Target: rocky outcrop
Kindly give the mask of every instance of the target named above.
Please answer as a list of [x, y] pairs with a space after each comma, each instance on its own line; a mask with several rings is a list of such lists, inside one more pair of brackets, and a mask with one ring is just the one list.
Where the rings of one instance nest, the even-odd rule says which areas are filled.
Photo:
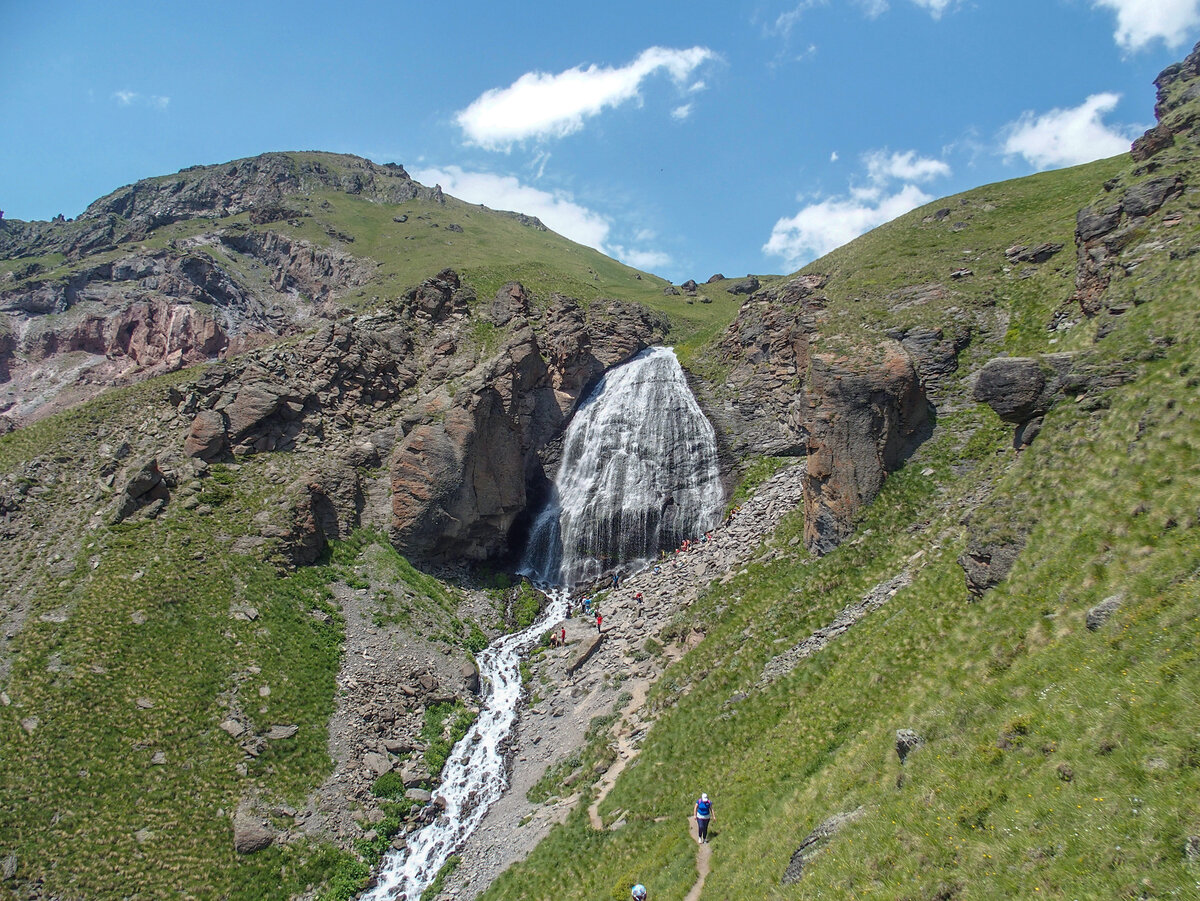
[[1200, 48], [1198, 43], [1190, 55], [1182, 61], [1168, 66], [1159, 74], [1154, 83], [1157, 90], [1155, 109], [1156, 124], [1132, 144], [1131, 155], [1135, 161], [1145, 161], [1174, 145], [1177, 137], [1192, 143], [1197, 141], [1197, 126], [1200, 121], [1195, 101], [1200, 99]]
[[729, 370], [722, 386], [699, 386], [706, 409], [720, 424], [721, 429], [739, 457], [749, 454], [794, 455], [804, 454], [804, 436], [796, 415], [797, 395], [809, 363], [809, 337], [815, 333], [825, 308], [825, 300], [818, 292], [827, 280], [821, 275], [801, 275], [777, 287], [765, 289], [751, 296], [742, 306], [735, 321], [727, 329], [716, 351]]
[[[594, 304], [585, 312], [574, 302], [558, 296], [545, 314], [539, 329], [516, 317], [515, 330], [493, 359], [475, 373], [453, 399], [442, 393], [429, 399], [427, 419], [404, 437], [392, 457], [393, 543], [404, 552], [415, 556], [482, 559], [502, 553], [508, 546], [513, 527], [528, 507], [531, 489], [536, 492], [545, 481], [543, 450], [559, 435], [587, 389], [610, 367], [626, 360], [661, 337], [664, 323], [641, 309], [618, 303]], [[524, 307], [528, 304], [507, 285], [496, 304]]]
[[1107, 301], [1107, 289], [1114, 278], [1125, 274], [1121, 264], [1122, 252], [1139, 237], [1139, 231], [1145, 219], [1156, 212], [1167, 202], [1184, 192], [1183, 176], [1177, 174], [1148, 180], [1129, 186], [1117, 203], [1084, 207], [1077, 215], [1075, 235], [1077, 258], [1076, 289], [1071, 299], [1088, 318], [1113, 309]]
[[220, 218], [250, 211], [274, 211], [266, 217], [273, 220], [288, 198], [297, 197], [301, 203], [314, 191], [330, 189], [387, 203], [400, 203], [417, 198], [442, 203], [442, 191], [415, 183], [400, 165], [377, 165], [367, 160], [347, 155], [270, 153], [219, 165], [190, 167], [174, 175], [146, 179], [122, 188], [93, 203], [74, 221], [21, 223], [8, 221], [0, 232], [0, 257], [36, 256], [59, 251], [71, 259], [112, 246], [145, 238], [151, 230], [179, 221], [203, 217]]
[[1024, 546], [1028, 534], [1022, 529], [1006, 538], [990, 537], [969, 534], [966, 552], [957, 559], [964, 571], [968, 591], [973, 597], [978, 597], [1001, 582], [1007, 576]]
[[985, 365], [976, 378], [973, 393], [974, 399], [991, 407], [1000, 418], [1016, 425], [1013, 442], [1015, 448], [1020, 449], [1029, 445], [1040, 431], [1042, 419], [1068, 386], [1073, 358], [1072, 354], [1054, 354], [1036, 358], [997, 358]]
[[832, 551], [851, 531], [856, 513], [877, 495], [887, 473], [896, 469], [917, 441], [922, 439], [929, 425], [929, 405], [909, 353], [898, 343], [891, 340], [876, 348], [864, 348], [861, 353], [841, 355], [821, 354], [813, 356], [800, 419], [808, 436], [805, 482], [805, 545], [820, 555]]
[[824, 848], [828, 843], [842, 828], [860, 818], [864, 812], [864, 808], [860, 807], [850, 811], [836, 814], [822, 822], [811, 831], [792, 855], [780, 882], [785, 885], [796, 883], [801, 879], [805, 868]]

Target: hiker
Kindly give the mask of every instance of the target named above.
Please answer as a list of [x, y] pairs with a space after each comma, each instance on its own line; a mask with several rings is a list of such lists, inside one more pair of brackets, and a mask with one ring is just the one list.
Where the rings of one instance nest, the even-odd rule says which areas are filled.
[[582, 606], [583, 612], [586, 617], [591, 615], [591, 597], [584, 597], [582, 601]]
[[596, 622], [598, 634], [602, 634], [602, 629], [601, 629], [603, 618], [602, 614], [597, 611], [596, 618]]
[[566, 644], [566, 634], [565, 625], [561, 628], [560, 641], [560, 646], [565, 648]]
[[637, 605], [638, 613], [641, 614], [644, 609], [644, 600], [642, 592], [638, 591], [635, 595], [635, 600]]
[[694, 815], [696, 820], [697, 825], [698, 839], [701, 844], [707, 844], [707, 838], [709, 823], [712, 815], [713, 807], [712, 803], [706, 793], [702, 793], [701, 797], [695, 803]]
[[618, 573], [613, 573], [612, 578], [612, 587], [614, 590], [618, 588], [619, 582], [620, 577]]
[[634, 901], [646, 901], [647, 897], [647, 889], [640, 883], [632, 887], [631, 894]]

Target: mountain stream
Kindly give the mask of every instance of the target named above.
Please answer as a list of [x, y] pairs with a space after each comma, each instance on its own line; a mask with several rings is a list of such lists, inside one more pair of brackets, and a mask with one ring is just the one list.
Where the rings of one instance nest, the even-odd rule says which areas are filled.
[[685, 538], [694, 538], [716, 525], [723, 501], [714, 432], [692, 394], [672, 349], [651, 348], [606, 374], [576, 412], [564, 436], [562, 459], [549, 504], [535, 521], [521, 570], [546, 591], [549, 600], [539, 620], [521, 632], [503, 636], [477, 656], [483, 698], [480, 714], [464, 738], [453, 749], [434, 795], [444, 808], [433, 822], [408, 837], [406, 848], [389, 853], [367, 898], [371, 901], [417, 901], [452, 854], [463, 844], [507, 786], [505, 747], [515, 721], [521, 694], [520, 657], [547, 629], [568, 615], [568, 587], [607, 571], [632, 570]]

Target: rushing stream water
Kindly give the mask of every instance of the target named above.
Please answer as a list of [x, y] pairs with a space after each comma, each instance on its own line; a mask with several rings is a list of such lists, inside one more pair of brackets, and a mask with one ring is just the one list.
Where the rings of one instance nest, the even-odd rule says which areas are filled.
[[695, 401], [672, 349], [652, 348], [609, 372], [580, 406], [564, 435], [563, 455], [550, 502], [536, 520], [521, 570], [547, 591], [549, 602], [540, 619], [522, 632], [501, 637], [477, 657], [483, 695], [481, 712], [468, 733], [453, 749], [435, 793], [445, 807], [435, 821], [408, 837], [407, 846], [386, 856], [375, 888], [365, 897], [374, 901], [417, 901], [451, 855], [464, 843], [508, 785], [503, 749], [515, 721], [521, 693], [519, 662], [522, 655], [546, 630], [567, 615], [567, 586], [611, 569], [628, 568], [715, 525], [723, 501], [713, 429]]

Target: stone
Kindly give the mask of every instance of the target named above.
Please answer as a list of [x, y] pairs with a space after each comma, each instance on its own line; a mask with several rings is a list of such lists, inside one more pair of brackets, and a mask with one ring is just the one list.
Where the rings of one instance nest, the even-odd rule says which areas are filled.
[[782, 884], [786, 885], [798, 882], [802, 877], [804, 869], [821, 851], [831, 838], [845, 826], [861, 817], [864, 811], [864, 807], [859, 807], [854, 810], [837, 814], [823, 821], [808, 834], [791, 857], [781, 879]]
[[160, 751], [155, 752], [150, 761], [151, 765], [165, 765], [167, 762], [166, 752]]
[[405, 793], [405, 797], [409, 800], [422, 804], [426, 804], [430, 802], [432, 798], [431, 793], [427, 790], [416, 788], [408, 788]]
[[925, 743], [924, 738], [911, 729], [898, 729], [896, 732], [896, 750], [901, 764], [905, 763], [907, 757], [914, 751]]
[[725, 280], [725, 276], [720, 273], [716, 273], [709, 278], [706, 283], [711, 284], [716, 282]]
[[274, 842], [274, 832], [269, 826], [255, 811], [250, 803], [242, 802], [235, 813], [233, 823], [235, 852], [244, 855], [255, 853], [264, 850]]
[[1142, 217], [1147, 216], [1158, 210], [1168, 199], [1181, 193], [1183, 189], [1183, 180], [1181, 175], [1174, 175], [1149, 180], [1130, 187], [1122, 198], [1121, 207], [1126, 214], [1132, 217]]
[[375, 752], [367, 752], [362, 759], [365, 766], [376, 778], [390, 772], [393, 768], [393, 764], [386, 754]]
[[748, 276], [747, 278], [737, 281], [727, 288], [728, 293], [739, 295], [748, 295], [752, 294], [759, 289], [760, 285], [759, 278], [752, 276]]
[[246, 732], [246, 728], [239, 722], [231, 718], [227, 718], [219, 724], [219, 728], [235, 739], [240, 737]]
[[[1188, 837], [1185, 841], [1183, 851], [1185, 859], [1190, 863], [1195, 863], [1200, 862], [1200, 836], [1193, 835]], [[7, 863], [6, 865], [6, 873], [7, 871]]]
[[189, 456], [209, 460], [217, 459], [227, 447], [227, 433], [228, 423], [224, 413], [216, 410], [205, 410], [195, 414], [184, 442], [184, 452]]
[[1040, 264], [1046, 262], [1063, 249], [1064, 245], [1060, 243], [1044, 242], [1032, 247], [1028, 247], [1024, 245], [1015, 245], [1005, 250], [1005, 255], [1009, 262], [1015, 264], [1027, 263]]
[[[1002, 419], [1020, 426], [1046, 414], [1060, 397], [1070, 382], [1074, 358], [1068, 354], [1051, 354], [1035, 358], [998, 358], [988, 362], [977, 375], [973, 389], [973, 398], [978, 402], [987, 404]], [[1020, 447], [1029, 443], [1037, 433], [1037, 429], [1019, 431], [1014, 439], [1014, 446]]]
[[1089, 631], [1096, 631], [1103, 627], [1113, 615], [1123, 605], [1123, 595], [1114, 595], [1105, 599], [1087, 611], [1086, 618], [1086, 626]]
[[273, 725], [265, 737], [269, 740], [276, 741], [291, 738], [298, 732], [299, 727], [293, 724], [281, 725]]
[[1006, 541], [986, 541], [975, 538], [969, 534], [966, 553], [960, 556], [957, 561], [964, 570], [968, 591], [976, 597], [998, 584], [1006, 577], [1024, 546], [1025, 540], [1024, 534]]

